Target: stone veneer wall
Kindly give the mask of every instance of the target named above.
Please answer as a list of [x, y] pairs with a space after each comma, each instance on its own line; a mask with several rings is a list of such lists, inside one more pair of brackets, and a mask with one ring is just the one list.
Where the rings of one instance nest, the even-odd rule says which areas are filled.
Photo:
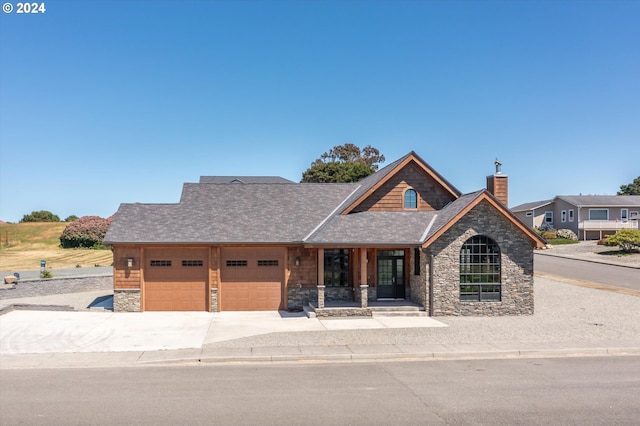
[[114, 289], [113, 306], [114, 312], [140, 312], [140, 290], [136, 289]]
[[407, 293], [406, 295], [408, 299], [415, 303], [422, 305], [426, 310], [428, 307], [428, 254], [420, 250], [420, 275], [414, 275], [414, 266], [416, 261], [413, 248], [410, 252], [410, 274], [409, 278], [410, 288], [406, 289]]
[[[318, 291], [316, 287], [304, 287], [300, 288], [296, 287], [291, 287], [287, 288], [288, 308], [291, 310], [302, 309], [303, 306], [307, 306], [311, 303], [317, 306], [318, 300]], [[352, 287], [325, 287], [325, 302], [351, 302], [355, 301], [354, 290]], [[360, 290], [358, 287], [357, 291], [359, 294]], [[370, 295], [367, 300], [371, 300]]]
[[211, 307], [210, 311], [213, 312], [217, 312], [219, 311], [218, 302], [218, 288], [212, 286], [211, 291]]
[[[428, 248], [434, 256], [433, 273], [434, 289], [433, 316], [452, 315], [531, 315], [534, 311], [533, 284], [533, 242], [519, 229], [500, 214], [486, 202], [481, 202], [455, 224]], [[462, 302], [459, 298], [459, 269], [460, 249], [465, 241], [474, 235], [485, 235], [496, 241], [501, 251], [502, 300], [498, 302]]]

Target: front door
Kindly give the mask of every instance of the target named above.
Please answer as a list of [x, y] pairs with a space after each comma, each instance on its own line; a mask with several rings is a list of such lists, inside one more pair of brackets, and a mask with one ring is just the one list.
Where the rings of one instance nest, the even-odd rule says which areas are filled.
[[405, 281], [404, 277], [405, 267], [405, 257], [404, 250], [384, 250], [378, 251], [377, 258], [377, 299], [403, 299], [405, 296]]

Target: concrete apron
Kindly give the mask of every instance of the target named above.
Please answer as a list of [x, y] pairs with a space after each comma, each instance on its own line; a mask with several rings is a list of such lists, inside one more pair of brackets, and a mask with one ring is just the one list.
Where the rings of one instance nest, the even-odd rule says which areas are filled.
[[196, 312], [154, 312], [132, 313], [93, 312], [15, 311], [0, 316], [0, 354], [55, 353], [152, 351], [200, 348], [206, 344], [270, 333], [304, 331], [429, 327], [446, 327], [446, 325], [429, 317], [394, 317], [329, 319], [307, 318], [304, 313], [296, 314], [285, 312], [224, 312], [218, 313]]

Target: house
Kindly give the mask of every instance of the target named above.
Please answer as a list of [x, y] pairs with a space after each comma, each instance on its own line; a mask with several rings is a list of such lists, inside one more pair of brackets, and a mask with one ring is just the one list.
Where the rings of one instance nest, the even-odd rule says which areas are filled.
[[[498, 171], [487, 177], [487, 188], [464, 195], [413, 151], [357, 183], [320, 184], [294, 183], [278, 177], [202, 177], [199, 183], [185, 183], [178, 204], [121, 204], [104, 241], [112, 247], [114, 257], [114, 310], [119, 311], [186, 310], [217, 311], [250, 310], [298, 310], [310, 306], [319, 315], [371, 315], [371, 303], [402, 300], [413, 302], [434, 315], [516, 315], [533, 313], [533, 249], [546, 243], [507, 208], [507, 176]], [[339, 310], [336, 305], [347, 305], [352, 308]]]
[[511, 208], [512, 212], [521, 220], [529, 226], [539, 228], [545, 225], [555, 229], [570, 229], [582, 240], [596, 240], [615, 233], [618, 229], [638, 229], [638, 224], [640, 217], [640, 196], [618, 195], [619, 196], [580, 195], [578, 196], [557, 196], [553, 199], [535, 202], [525, 203]]

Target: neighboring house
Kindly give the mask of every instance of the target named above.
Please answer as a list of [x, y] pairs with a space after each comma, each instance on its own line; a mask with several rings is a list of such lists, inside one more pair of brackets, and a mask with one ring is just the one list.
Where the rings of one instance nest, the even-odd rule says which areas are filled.
[[619, 196], [580, 195], [578, 196], [557, 196], [550, 200], [526, 203], [511, 208], [512, 212], [521, 220], [529, 226], [539, 228], [546, 224], [555, 229], [569, 229], [576, 233], [581, 240], [595, 240], [613, 234], [620, 229], [638, 229], [638, 224], [640, 217], [640, 196], [619, 195]]
[[[202, 177], [199, 183], [185, 183], [178, 204], [121, 204], [104, 241], [112, 247], [114, 255], [114, 310], [121, 311], [182, 310], [222, 311], [233, 310], [298, 310], [311, 304], [317, 315], [371, 315], [369, 302], [408, 300], [420, 305], [432, 315], [516, 315], [533, 313], [533, 248], [545, 246], [545, 242], [507, 209], [507, 176], [499, 172], [487, 177], [487, 185], [498, 197], [485, 189], [463, 195], [413, 151], [357, 183], [328, 184], [294, 183], [274, 177]], [[334, 306], [345, 303], [354, 309], [338, 310]]]

